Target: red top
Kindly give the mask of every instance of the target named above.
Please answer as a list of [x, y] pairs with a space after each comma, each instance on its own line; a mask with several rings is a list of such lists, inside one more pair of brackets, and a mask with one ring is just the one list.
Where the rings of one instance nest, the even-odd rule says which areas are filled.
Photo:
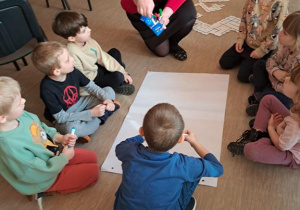
[[[133, 14], [137, 13], [137, 8], [133, 0], [121, 0], [121, 5], [123, 9], [127, 12], [131, 14]], [[167, 3], [165, 7], [168, 7], [172, 9], [174, 13], [186, 0], [167, 0]], [[163, 1], [161, 0], [152, 0], [155, 1]]]

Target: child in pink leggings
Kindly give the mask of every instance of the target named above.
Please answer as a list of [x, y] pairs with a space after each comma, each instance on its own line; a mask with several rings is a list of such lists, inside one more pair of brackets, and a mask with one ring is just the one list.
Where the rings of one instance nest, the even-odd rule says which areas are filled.
[[236, 142], [231, 142], [227, 147], [230, 152], [234, 155], [244, 154], [246, 158], [258, 162], [270, 164], [276, 164], [285, 165], [294, 168], [300, 168], [300, 92], [300, 66], [294, 68], [290, 77], [286, 77], [283, 86], [283, 93], [287, 96], [292, 99], [294, 104], [290, 111], [273, 95], [266, 95], [261, 101], [255, 121], [252, 129], [244, 132], [241, 138]]

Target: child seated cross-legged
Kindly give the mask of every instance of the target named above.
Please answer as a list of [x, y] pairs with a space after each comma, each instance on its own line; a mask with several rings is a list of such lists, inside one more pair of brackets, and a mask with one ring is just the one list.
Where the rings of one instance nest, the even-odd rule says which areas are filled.
[[[164, 209], [195, 209], [196, 202], [192, 195], [202, 176], [203, 177], [220, 177], [223, 173], [223, 168], [215, 156], [207, 151], [196, 139], [193, 133], [188, 130], [184, 131], [184, 122], [182, 117], [178, 110], [171, 104], [163, 103], [156, 105], [150, 109], [144, 117], [143, 126], [139, 129], [140, 135], [128, 139], [120, 143], [116, 148], [116, 155], [122, 163], [123, 175], [122, 182], [116, 194], [114, 209], [119, 210], [128, 209], [132, 210], [149, 209], [161, 210]], [[187, 141], [200, 157], [197, 158], [174, 152], [173, 154], [167, 152], [179, 142]], [[144, 139], [148, 143], [148, 148], [143, 145]]]
[[[61, 135], [54, 129], [41, 122], [37, 116], [24, 110], [25, 104], [25, 99], [21, 97], [20, 88], [18, 82], [8, 77], [0, 76], [0, 170], [1, 176], [19, 192], [25, 195], [31, 195], [38, 194], [38, 196], [44, 196], [49, 192], [70, 193], [79, 191], [95, 183], [98, 179], [98, 173], [99, 169], [96, 155], [92, 152], [84, 149], [74, 148], [77, 136], [71, 134]], [[60, 153], [57, 144], [58, 143], [66, 145]]]
[[[74, 66], [79, 70], [87, 77], [101, 87], [111, 86], [117, 94], [118, 93], [126, 95], [130, 95], [135, 92], [135, 88], [132, 84], [133, 81], [131, 77], [125, 70], [125, 65], [122, 61], [120, 51], [114, 48], [109, 50], [108, 53], [104, 52], [96, 41], [91, 38], [91, 30], [88, 26], [87, 18], [82, 14], [71, 11], [64, 11], [57, 14], [52, 26], [54, 33], [68, 40], [67, 48], [70, 54], [74, 59]], [[87, 95], [82, 90], [81, 95]]]
[[300, 11], [297, 11], [287, 16], [283, 23], [283, 28], [279, 34], [279, 45], [276, 53], [275, 53], [266, 61], [261, 60], [256, 62], [253, 69], [253, 73], [252, 82], [254, 86], [254, 94], [249, 97], [248, 100], [249, 104], [246, 109], [246, 113], [250, 116], [255, 116], [259, 106], [259, 101], [266, 95], [271, 94], [275, 96], [289, 109], [291, 104], [292, 104], [292, 100], [285, 96], [282, 92], [282, 85], [284, 81], [285, 77], [289, 76], [293, 68], [300, 65]]
[[[73, 64], [74, 59], [70, 56], [66, 47], [60, 43], [56, 42], [45, 42], [39, 44], [34, 50], [32, 54], [32, 60], [36, 68], [46, 75], [41, 82], [40, 87], [40, 95], [45, 104], [45, 118], [52, 122], [58, 131], [64, 134], [71, 133], [72, 127], [76, 127], [76, 135], [79, 137], [84, 137], [85, 141], [89, 141], [88, 135], [92, 134], [98, 129], [99, 125], [104, 124], [109, 116], [121, 106], [117, 101], [113, 102], [115, 94], [112, 88], [110, 87], [101, 88], [91, 81], [75, 68]], [[90, 94], [87, 96], [80, 96], [79, 91], [80, 86], [81, 87]]]
[[257, 162], [272, 164], [284, 165], [292, 168], [299, 169], [300, 167], [300, 68], [299, 66], [294, 69], [290, 77], [286, 77], [282, 86], [284, 94], [293, 100], [294, 105], [292, 107], [290, 111], [273, 95], [268, 95], [264, 96], [260, 103], [256, 118], [252, 129], [245, 131], [241, 138], [236, 142], [232, 142], [227, 146], [228, 150], [234, 155], [244, 154], [247, 159]]
[[223, 54], [219, 61], [221, 68], [225, 70], [234, 68], [236, 66], [240, 65], [237, 77], [239, 81], [246, 83], [251, 82], [251, 78], [253, 73], [253, 65], [259, 60], [266, 60], [270, 57], [272, 50], [276, 49], [278, 34], [282, 27], [283, 20], [288, 15], [288, 0], [246, 0], [243, 9], [241, 21], [239, 28], [239, 33], [235, 44]]

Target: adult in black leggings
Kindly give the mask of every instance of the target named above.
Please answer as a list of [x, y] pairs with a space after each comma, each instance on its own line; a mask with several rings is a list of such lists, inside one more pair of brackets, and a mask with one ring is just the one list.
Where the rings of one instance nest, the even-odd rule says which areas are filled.
[[[121, 0], [121, 4], [123, 8], [126, 12], [128, 18], [131, 22], [135, 29], [139, 32], [145, 43], [148, 48], [154, 53], [158, 56], [162, 57], [166, 56], [170, 53], [174, 55], [176, 59], [183, 61], [187, 59], [187, 54], [185, 50], [178, 45], [181, 40], [190, 33], [195, 22], [196, 18], [196, 12], [193, 1], [191, 0], [126, 0]], [[159, 9], [162, 9], [162, 17], [160, 21], [166, 28], [159, 36], [156, 36], [152, 30], [143, 22], [140, 19], [141, 16], [151, 17], [152, 14], [159, 13]]]

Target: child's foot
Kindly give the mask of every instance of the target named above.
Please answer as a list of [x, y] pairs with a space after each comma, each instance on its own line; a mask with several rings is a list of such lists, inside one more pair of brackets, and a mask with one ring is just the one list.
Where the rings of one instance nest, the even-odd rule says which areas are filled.
[[196, 201], [194, 197], [191, 197], [191, 198], [187, 206], [186, 205], [186, 210], [195, 210], [196, 208]]
[[263, 137], [263, 133], [265, 132], [258, 131], [252, 128], [251, 130], [246, 130], [236, 142], [232, 142], [228, 144], [227, 148], [232, 154], [232, 156], [237, 155], [241, 155], [243, 154], [243, 150], [245, 145], [250, 142], [254, 142], [258, 140]]
[[130, 95], [134, 93], [135, 89], [134, 85], [125, 83], [123, 85], [113, 88], [116, 93], [126, 95]]
[[250, 129], [253, 128], [255, 120], [255, 118], [254, 118], [250, 120], [248, 124], [249, 124]]
[[246, 109], [246, 113], [250, 116], [252, 117], [256, 116], [259, 106], [259, 104], [250, 104], [252, 105], [248, 105]]
[[175, 47], [171, 47], [170, 52], [177, 60], [183, 61], [187, 59], [187, 54], [185, 50], [179, 46], [178, 45]]
[[115, 105], [115, 109], [112, 111], [105, 110], [105, 112], [103, 116], [99, 117], [100, 121], [101, 119], [100, 125], [103, 125], [105, 123], [109, 116], [110, 116], [116, 111], [120, 108], [121, 105], [120, 102], [115, 100], [116, 101], [113, 101]]
[[91, 138], [88, 136], [82, 136], [84, 137], [79, 137], [77, 140], [78, 143], [86, 143], [90, 142]]
[[259, 104], [259, 100], [258, 99], [261, 93], [262, 92], [257, 92], [253, 93], [250, 97], [249, 95], [248, 100], [249, 105], [254, 104]]

